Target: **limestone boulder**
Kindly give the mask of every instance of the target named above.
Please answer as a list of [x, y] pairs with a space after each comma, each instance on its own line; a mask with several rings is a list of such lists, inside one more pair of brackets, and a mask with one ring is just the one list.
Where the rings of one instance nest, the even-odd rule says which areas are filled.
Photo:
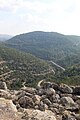
[[26, 110], [27, 114], [26, 120], [57, 120], [54, 113], [53, 112], [49, 110], [45, 110], [44, 112], [39, 110], [34, 110], [30, 109], [32, 110], [28, 109]]
[[48, 105], [49, 106], [52, 104], [50, 100], [48, 98], [44, 98], [46, 99], [43, 99], [43, 103]]
[[50, 98], [49, 98], [52, 103], [59, 103], [60, 101], [60, 96], [57, 94], [52, 95]]
[[56, 94], [55, 90], [53, 88], [49, 88], [45, 90], [45, 92], [47, 96], [51, 96]]
[[39, 89], [37, 89], [37, 94], [41, 96], [45, 94], [45, 90], [41, 88]]
[[65, 110], [68, 110], [72, 112], [78, 112], [80, 108], [79, 109], [79, 105], [74, 102], [72, 98], [68, 97], [62, 97], [61, 100], [62, 105], [65, 106]]
[[61, 100], [61, 104], [65, 106], [68, 105], [74, 105], [75, 103], [71, 97], [62, 97]]
[[25, 97], [22, 97], [18, 100], [18, 104], [23, 108], [30, 108], [31, 106], [31, 109], [34, 105], [34, 103], [32, 99], [33, 98], [31, 98], [27, 96], [23, 96]]
[[32, 99], [36, 106], [37, 105], [40, 103], [41, 97], [42, 96], [37, 95], [33, 95]]
[[5, 82], [0, 81], [0, 89], [2, 89], [7, 90], [7, 86]]
[[73, 91], [73, 89], [67, 85], [65, 84], [61, 84], [59, 89], [61, 89], [59, 90], [63, 93], [72, 93]]
[[53, 83], [52, 84], [52, 88], [56, 90], [57, 92], [59, 89], [59, 84]]
[[62, 120], [77, 120], [75, 116], [75, 115], [70, 114], [70, 112], [68, 111], [64, 111], [63, 115], [62, 116]]
[[21, 90], [25, 90], [24, 91], [29, 93], [34, 94], [36, 93], [36, 89], [35, 88], [27, 87], [23, 88], [25, 87], [21, 88]]
[[10, 99], [11, 98], [11, 94], [7, 91], [2, 89], [0, 89], [0, 97], [3, 98]]
[[12, 100], [8, 100], [4, 98], [0, 98], [0, 120], [21, 120], [20, 116], [18, 115], [17, 110], [15, 106], [12, 102]]

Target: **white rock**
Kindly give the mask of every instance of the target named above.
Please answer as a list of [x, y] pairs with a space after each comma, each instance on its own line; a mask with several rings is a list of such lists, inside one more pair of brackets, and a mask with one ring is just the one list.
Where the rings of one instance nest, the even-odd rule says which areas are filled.
[[12, 103], [12, 100], [8, 100], [3, 98], [0, 98], [0, 120], [21, 120], [18, 115], [17, 112], [16, 106]]
[[25, 111], [27, 111], [29, 119], [27, 120], [33, 120], [30, 118], [33, 118], [39, 120], [56, 120], [56, 118], [54, 114], [54, 113], [49, 110], [45, 110], [44, 112], [39, 110], [34, 110], [30, 109], [32, 110], [28, 109]]

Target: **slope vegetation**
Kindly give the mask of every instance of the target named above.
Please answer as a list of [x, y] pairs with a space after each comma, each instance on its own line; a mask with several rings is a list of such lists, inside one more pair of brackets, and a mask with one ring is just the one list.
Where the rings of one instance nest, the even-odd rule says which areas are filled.
[[57, 74], [56, 75], [56, 79], [54, 79], [58, 81], [56, 82], [65, 83], [69, 85], [80, 85], [80, 64], [75, 64], [77, 65], [74, 65], [70, 67], [67, 68], [64, 72]]
[[18, 51], [17, 50], [8, 48], [2, 45], [0, 45], [0, 79], [1, 81], [5, 81], [10, 89], [15, 89], [13, 88], [17, 89], [21, 87], [22, 87], [22, 86], [25, 81], [25, 85], [29, 86], [33, 86], [37, 84], [37, 80], [38, 81], [42, 79], [47, 79], [49, 76], [54, 74], [52, 70], [52, 69], [48, 63], [43, 60], [40, 59], [32, 55], [27, 53], [23, 53]]
[[[77, 62], [79, 62], [80, 56], [80, 52], [79, 54], [80, 47], [79, 42], [80, 44], [80, 39], [79, 39], [80, 37], [74, 36], [68, 36], [64, 35], [54, 32], [47, 32], [35, 31], [37, 32], [32, 32], [24, 34], [18, 35], [7, 41], [6, 42], [5, 44], [10, 47], [12, 47], [22, 51], [28, 52], [40, 58], [47, 60], [51, 60], [55, 62], [64, 67], [67, 66], [69, 66], [75, 64]], [[77, 43], [75, 41], [77, 38]], [[78, 49], [77, 48], [77, 44], [78, 44]]]

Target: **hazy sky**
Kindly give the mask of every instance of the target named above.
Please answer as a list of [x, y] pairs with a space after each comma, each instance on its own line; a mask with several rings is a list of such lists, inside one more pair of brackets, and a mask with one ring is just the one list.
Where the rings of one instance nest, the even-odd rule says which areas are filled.
[[0, 34], [12, 34], [12, 35], [29, 32], [30, 31], [53, 31], [65, 34], [71, 34], [80, 35], [80, 0], [0, 0]]

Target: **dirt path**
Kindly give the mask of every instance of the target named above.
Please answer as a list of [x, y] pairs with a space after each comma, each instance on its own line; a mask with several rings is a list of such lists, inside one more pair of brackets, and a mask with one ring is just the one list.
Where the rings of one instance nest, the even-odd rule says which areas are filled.
[[0, 74], [0, 78], [5, 76], [15, 71], [12, 70], [8, 72], [1, 75]]
[[55, 75], [55, 71], [52, 69], [48, 71], [43, 73], [38, 74], [34, 74], [32, 75], [38, 76], [45, 75], [49, 74], [53, 72]]
[[56, 63], [52, 61], [48, 61], [51, 63], [64, 71], [65, 71], [65, 68], [62, 67]]

